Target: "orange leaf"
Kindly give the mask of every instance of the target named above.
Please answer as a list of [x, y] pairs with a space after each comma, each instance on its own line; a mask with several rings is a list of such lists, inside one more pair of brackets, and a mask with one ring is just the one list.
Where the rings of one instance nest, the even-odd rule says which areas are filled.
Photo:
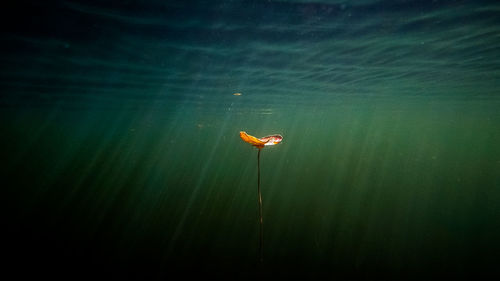
[[265, 144], [266, 143], [262, 141], [253, 136], [249, 135], [245, 132], [244, 131], [240, 131], [240, 135], [241, 139], [248, 143], [253, 145], [259, 148], [263, 148]]
[[246, 142], [252, 144], [252, 145], [257, 147], [260, 149], [264, 147], [264, 146], [268, 146], [277, 144], [281, 142], [283, 138], [280, 134], [275, 135], [267, 136], [260, 139], [250, 135], [243, 131], [240, 131], [240, 137]]

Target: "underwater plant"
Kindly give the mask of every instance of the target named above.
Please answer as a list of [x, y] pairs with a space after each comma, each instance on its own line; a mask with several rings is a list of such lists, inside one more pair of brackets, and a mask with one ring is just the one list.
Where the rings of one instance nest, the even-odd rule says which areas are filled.
[[262, 204], [262, 198], [260, 186], [260, 155], [261, 149], [266, 146], [270, 146], [278, 144], [284, 139], [281, 135], [277, 134], [259, 138], [249, 135], [244, 131], [240, 131], [240, 136], [242, 140], [258, 148], [257, 163], [258, 173], [257, 180], [258, 198], [259, 208], [260, 236], [259, 245], [260, 261], [263, 262], [263, 225]]

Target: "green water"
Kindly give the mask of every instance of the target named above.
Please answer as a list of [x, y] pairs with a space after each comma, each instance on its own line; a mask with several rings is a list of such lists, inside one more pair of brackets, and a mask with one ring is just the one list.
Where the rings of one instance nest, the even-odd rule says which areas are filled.
[[243, 130], [259, 136], [278, 132], [285, 137], [281, 145], [263, 149], [261, 159], [264, 218], [264, 266], [269, 272], [313, 276], [376, 276], [381, 272], [390, 276], [410, 272], [440, 273], [443, 269], [455, 274], [471, 270], [490, 270], [497, 253], [499, 229], [498, 220], [500, 170], [500, 114], [494, 110], [497, 106], [485, 101], [377, 100], [366, 102], [348, 100], [319, 108], [315, 111], [299, 106], [287, 108], [271, 104], [261, 108], [237, 107], [247, 97], [229, 95], [228, 100], [235, 100], [217, 112], [206, 112], [195, 107], [144, 111], [55, 111], [33, 110], [15, 113], [6, 111], [10, 126], [1, 130], [9, 133], [4, 141], [9, 165], [1, 170], [11, 179], [9, 188], [16, 196], [16, 218], [27, 224], [27, 231], [36, 231], [24, 247], [53, 251], [52, 244], [64, 255], [89, 257], [105, 269], [126, 271], [125, 264], [143, 265], [147, 260], [146, 272], [168, 270], [173, 263], [176, 269], [194, 267], [207, 272], [256, 274], [258, 265], [257, 151], [239, 138], [238, 131]]
[[[124, 1], [120, 2], [75, 0], [50, 3], [23, 1], [5, 7], [5, 29], [0, 39], [0, 130], [2, 197], [6, 202], [3, 221], [6, 267], [19, 276], [107, 279], [168, 279], [177, 274], [236, 279], [294, 278], [327, 280], [380, 279], [475, 279], [499, 275], [500, 245], [500, 34], [499, 5], [494, 1], [401, 1], [376, 0], [356, 1]], [[257, 190], [257, 149], [238, 138], [241, 130], [258, 137], [281, 133], [285, 140], [279, 145], [264, 148], [260, 158], [264, 229], [264, 263], [259, 263], [259, 234]]]

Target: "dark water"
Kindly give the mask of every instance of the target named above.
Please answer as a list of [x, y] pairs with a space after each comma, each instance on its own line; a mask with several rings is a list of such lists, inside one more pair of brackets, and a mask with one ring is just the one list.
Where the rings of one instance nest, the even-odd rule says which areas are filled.
[[[92, 1], [18, 2], [2, 8], [0, 119], [4, 200], [4, 266], [20, 276], [168, 279], [175, 274], [251, 279], [307, 277], [314, 279], [406, 279], [479, 278], [500, 273], [500, 114], [500, 5], [495, 1], [155, 1]], [[239, 139], [240, 129], [257, 136], [279, 133], [284, 136], [283, 144], [263, 149], [261, 157], [261, 181], [264, 204], [264, 263], [258, 263], [257, 150]]]

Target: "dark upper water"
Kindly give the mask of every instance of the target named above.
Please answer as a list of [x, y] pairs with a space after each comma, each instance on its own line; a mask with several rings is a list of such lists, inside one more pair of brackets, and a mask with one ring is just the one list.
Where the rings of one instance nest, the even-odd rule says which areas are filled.
[[[2, 7], [0, 50], [0, 120], [2, 156], [1, 175], [5, 201], [4, 226], [7, 266], [19, 275], [117, 278], [136, 277], [166, 279], [176, 273], [235, 278], [300, 277], [327, 279], [398, 279], [477, 278], [499, 273], [500, 238], [500, 5], [493, 1], [306, 1], [22, 1]], [[239, 139], [241, 129], [258, 136], [280, 133], [285, 141], [262, 151], [260, 164], [264, 214], [264, 263], [258, 261], [257, 150]]]

